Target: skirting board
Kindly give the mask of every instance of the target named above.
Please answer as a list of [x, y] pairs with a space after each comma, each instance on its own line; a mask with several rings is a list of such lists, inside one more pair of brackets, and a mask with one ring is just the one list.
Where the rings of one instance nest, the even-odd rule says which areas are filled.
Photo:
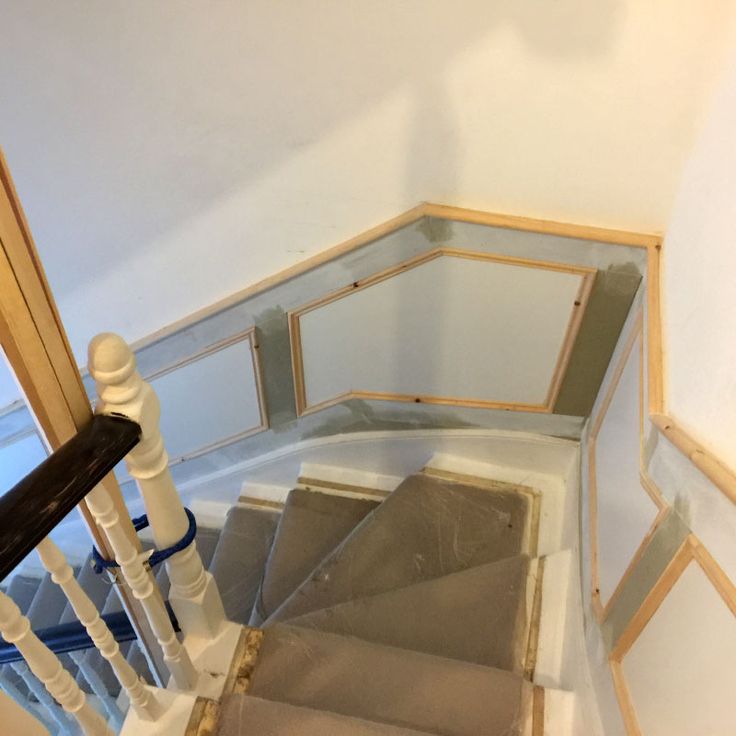
[[[311, 439], [295, 443], [178, 486], [180, 491], [189, 498], [233, 495], [233, 503], [237, 501], [238, 489], [242, 487], [241, 495], [280, 501], [284, 499], [269, 492], [269, 487], [275, 491], [292, 488], [300, 476], [303, 463], [338, 467], [385, 476], [403, 478], [422, 469], [436, 453], [457, 455], [470, 462], [494, 462], [515, 477], [497, 479], [529, 485], [525, 478], [554, 475], [567, 478], [577, 467], [579, 444], [576, 440], [568, 440], [522, 432], [469, 429], [418, 430], [355, 432]], [[263, 489], [263, 493], [250, 491], [251, 487]]]

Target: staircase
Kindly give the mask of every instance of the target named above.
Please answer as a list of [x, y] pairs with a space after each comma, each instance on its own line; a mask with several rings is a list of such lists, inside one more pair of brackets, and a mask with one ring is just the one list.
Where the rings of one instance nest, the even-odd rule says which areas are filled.
[[[545, 690], [534, 684], [544, 560], [536, 557], [540, 497], [527, 488], [427, 470], [406, 478], [391, 495], [358, 488], [359, 494], [338, 490], [293, 488], [281, 510], [240, 506], [231, 507], [222, 530], [199, 529], [196, 545], [218, 584], [229, 619], [252, 627], [258, 653], [243, 686], [225, 696], [219, 706], [216, 731], [220, 736], [347, 735], [537, 736], [568, 733], [561, 725], [544, 724]], [[117, 702], [119, 687], [106, 661], [94, 649], [71, 655], [77, 679], [112, 725], [119, 725], [125, 704]], [[11, 585], [15, 599], [22, 602], [35, 628], [68, 620], [70, 615], [48, 577], [40, 583], [16, 575]], [[103, 612], [119, 610], [118, 599], [106, 581], [85, 564], [77, 577]], [[1, 678], [22, 693], [33, 711], [35, 698], [19, 675], [6, 665]], [[52, 733], [76, 733], [61, 709], [43, 718]], [[126, 645], [127, 659], [151, 682], [142, 653], [135, 642]], [[163, 566], [157, 577], [165, 597], [169, 586]]]

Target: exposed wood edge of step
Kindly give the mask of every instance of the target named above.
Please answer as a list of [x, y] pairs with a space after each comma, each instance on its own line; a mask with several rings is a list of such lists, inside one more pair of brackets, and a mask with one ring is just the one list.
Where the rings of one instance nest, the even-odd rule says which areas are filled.
[[316, 484], [321, 484], [325, 487], [337, 490], [343, 489], [347, 492], [368, 492], [385, 496], [394, 490], [403, 481], [404, 477], [372, 472], [347, 466], [334, 466], [308, 462], [301, 464], [299, 473], [300, 479], [307, 479]]
[[[239, 694], [244, 694], [248, 691], [263, 639], [264, 632], [260, 629], [243, 626], [241, 634], [234, 654], [233, 660], [220, 697], [220, 701], [228, 695]], [[198, 697], [185, 732], [185, 736], [213, 736], [217, 733], [220, 716], [220, 702], [206, 698]]]

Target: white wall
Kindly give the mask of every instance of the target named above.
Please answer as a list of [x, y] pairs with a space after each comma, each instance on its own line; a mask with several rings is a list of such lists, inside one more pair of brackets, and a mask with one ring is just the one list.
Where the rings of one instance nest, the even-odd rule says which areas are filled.
[[246, 285], [351, 236], [425, 199], [479, 208], [634, 229], [660, 229], [666, 223], [680, 170], [712, 81], [720, 66], [734, 5], [717, 0], [559, 0], [555, 3], [424, 0], [349, 2], [329, 0], [188, 3], [175, 1], [110, 3], [0, 0], [4, 41], [0, 53], [0, 135], [77, 355], [82, 359], [86, 342], [97, 330], [114, 329], [132, 341]]
[[664, 299], [668, 406], [670, 412], [681, 424], [732, 468], [736, 468], [736, 293], [733, 283], [736, 270], [736, 233], [733, 216], [736, 190], [736, 53], [716, 95], [706, 124], [686, 168], [681, 189], [665, 241], [664, 258]]

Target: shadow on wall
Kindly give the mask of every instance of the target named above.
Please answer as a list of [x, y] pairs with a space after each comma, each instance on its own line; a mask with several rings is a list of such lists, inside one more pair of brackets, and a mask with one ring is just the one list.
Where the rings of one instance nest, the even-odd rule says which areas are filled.
[[[211, 3], [204, 15], [201, 5], [169, 2], [95, 6], [46, 3], [12, 4], [3, 9], [4, 44], [0, 74], [0, 97], [8, 102], [0, 117], [0, 134], [52, 283], [64, 283], [65, 294], [111, 271], [124, 253], [130, 258], [232, 192], [244, 188], [326, 136], [327, 132], [365, 114], [392, 93], [405, 87], [413, 100], [415, 123], [408, 146], [407, 191], [414, 202], [424, 189], [416, 160], [431, 158], [441, 180], [451, 183], [465, 120], [453, 119], [451, 103], [443, 93], [442, 78], [455, 56], [492, 32], [513, 32], [534, 54], [560, 60], [594, 57], [607, 51], [620, 25], [622, 5], [614, 0], [498, 3], [472, 0], [449, 12], [445, 0], [371, 3], [368, 13], [354, 3], [257, 1]], [[494, 95], [493, 80], [468, 94]], [[197, 274], [177, 273], [184, 282]], [[67, 278], [72, 263], [76, 278]]]

